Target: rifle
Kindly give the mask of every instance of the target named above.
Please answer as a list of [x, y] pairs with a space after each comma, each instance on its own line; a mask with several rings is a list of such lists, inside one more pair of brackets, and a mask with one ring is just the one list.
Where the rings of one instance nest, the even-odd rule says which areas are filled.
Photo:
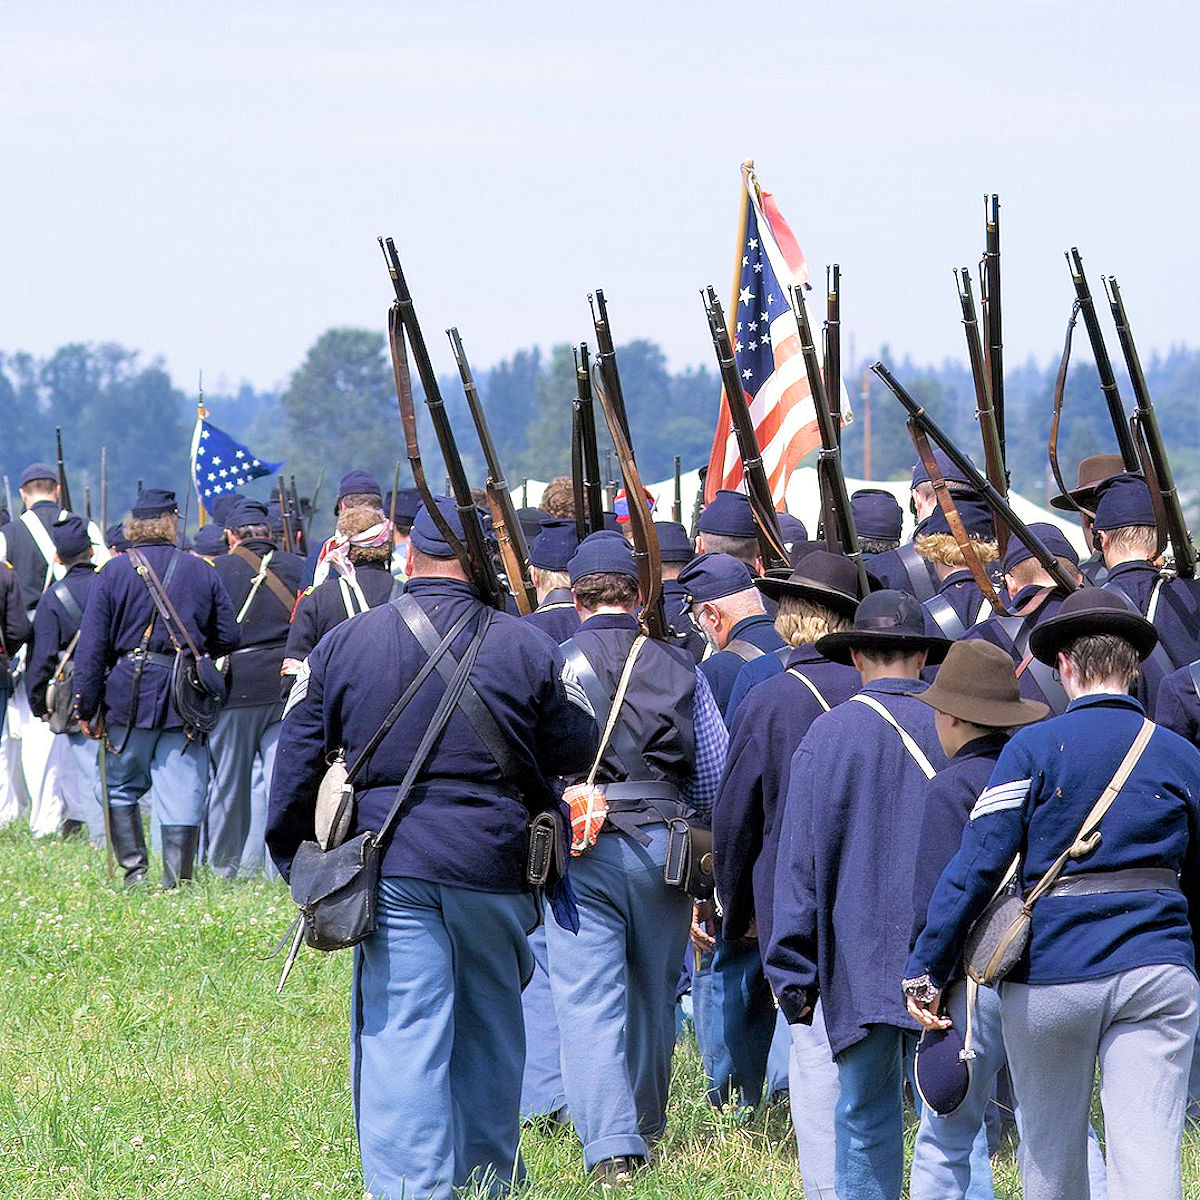
[[866, 568], [859, 542], [841, 459], [841, 448], [837, 430], [838, 418], [825, 390], [825, 383], [818, 363], [802, 287], [790, 287], [790, 294], [822, 443], [818, 458], [818, 473], [822, 483], [822, 502], [827, 508], [824, 524], [826, 543], [831, 551], [837, 552], [838, 545], [855, 566], [861, 595], [866, 596], [870, 590]]
[[699, 468], [698, 475], [698, 489], [695, 495], [689, 529], [689, 537], [694, 542], [698, 532], [698, 525], [704, 503], [705, 485], [708, 468], [706, 463]]
[[291, 528], [288, 509], [288, 500], [282, 474], [278, 482], [278, 495], [280, 506], [283, 548], [285, 552], [292, 553], [292, 544]]
[[[318, 476], [310, 501], [310, 514], [315, 514], [317, 510], [317, 502], [323, 482], [325, 470], [323, 465], [319, 472]], [[308, 529], [306, 525], [306, 536]]]
[[1077, 589], [1077, 584], [1042, 541], [1015, 512], [1009, 502], [978, 470], [928, 414], [908, 393], [882, 362], [875, 362], [871, 368], [909, 413], [910, 424], [936, 444], [991, 507], [993, 512], [1032, 553], [1058, 586], [1069, 593]]
[[763, 569], [788, 568], [790, 563], [778, 523], [777, 514], [745, 394], [737, 367], [736, 358], [723, 311], [714, 289], [710, 284], [701, 293], [731, 418], [731, 425], [737, 441], [742, 462], [747, 495], [756, 526]]
[[388, 517], [389, 524], [394, 526], [400, 471], [400, 463], [398, 459], [394, 465], [392, 487], [390, 495]]
[[605, 478], [603, 490], [605, 506], [605, 512], [611, 513], [614, 507], [616, 492], [616, 483], [612, 471], [612, 452], [606, 447], [605, 452]]
[[294, 474], [289, 479], [289, 497], [290, 513], [292, 521], [292, 540], [295, 553], [303, 555], [308, 551], [304, 534], [302, 512]]
[[102, 445], [100, 455], [100, 533], [102, 539], [107, 547], [108, 510], [107, 448]]
[[3, 478], [5, 510], [8, 515], [10, 520], [15, 519], [19, 514], [13, 512], [13, 502], [9, 477], [6, 473]]
[[988, 344], [988, 377], [993, 410], [1002, 459], [1005, 440], [1005, 424], [1001, 300], [999, 195], [992, 193], [989, 214], [988, 200], [985, 194], [985, 224], [986, 248], [981, 267], [981, 279], [983, 299], [983, 312]]
[[682, 512], [681, 457], [673, 456], [673, 499], [671, 511], [672, 515], [671, 520], [677, 523], [681, 523]]
[[1066, 254], [1080, 311], [1083, 317], [1104, 396], [1124, 466], [1126, 472], [1137, 472], [1140, 468], [1137, 453], [1126, 417], [1118, 386], [1083, 268], [1082, 260], [1077, 248], [1073, 247]]
[[178, 529], [178, 548], [183, 550], [186, 539], [186, 530], [189, 518], [192, 489], [188, 486], [185, 490], [185, 502], [182, 517]]
[[582, 444], [580, 413], [578, 403], [573, 402], [571, 420], [571, 471], [574, 518], [577, 541], [582, 541], [588, 534], [587, 524]]
[[[405, 335], [412, 350], [435, 432], [449, 477], [450, 489], [465, 532], [462, 541], [456, 538], [429, 491], [422, 468], [419, 487], [432, 518], [486, 604], [501, 611], [506, 609], [505, 595], [493, 567], [479, 511], [476, 507], [440, 392], [438, 384], [393, 240], [380, 238], [379, 242], [393, 283], [396, 299], [389, 316], [389, 333], [410, 461], [415, 463], [414, 473], [421, 466], [406, 358], [402, 344]], [[401, 374], [407, 387], [407, 398], [400, 392]]]
[[[986, 475], [997, 491], [1008, 498], [1008, 482], [1000, 436], [992, 400], [988, 371], [984, 359], [977, 319], [970, 272], [966, 267], [955, 270], [955, 275], [977, 404], [976, 416], [979, 421], [984, 449]], [[1007, 528], [998, 529], [1000, 554], [1004, 554], [1007, 538]]]
[[91, 490], [90, 485], [85, 485], [85, 503], [84, 510], [85, 521], [90, 524], [92, 520]]
[[664, 609], [660, 549], [652, 514], [644, 502], [645, 491], [637, 468], [630, 436], [603, 293], [598, 289], [590, 298], [599, 352], [594, 370], [596, 377], [593, 381], [615, 448], [628, 502], [629, 519], [641, 593], [640, 624], [649, 637], [666, 641], [670, 632]]
[[61, 431], [60, 427], [55, 427], [57, 455], [57, 467], [60, 507], [69, 512], [73, 511], [71, 505], [69, 489], [65, 468], [62, 443]]
[[1195, 547], [1188, 530], [1169, 462], [1116, 277], [1110, 274], [1104, 281], [1119, 340], [1134, 394], [1136, 410], [1130, 421], [1131, 430], [1136, 440], [1138, 452], [1155, 504], [1156, 516], [1161, 516], [1159, 531], [1159, 553], [1163, 548], [1164, 536], [1170, 539], [1178, 577], [1189, 580], [1195, 577], [1197, 560]]
[[[572, 410], [578, 419], [581, 473], [580, 478], [583, 500], [581, 505], [577, 503], [577, 527], [581, 516], [584, 522], [585, 535], [602, 530], [604, 526], [604, 487], [600, 475], [599, 456], [588, 347], [586, 342], [581, 342], [574, 352], [575, 360], [577, 391]], [[606, 463], [611, 476], [611, 454], [606, 448]]]
[[528, 547], [468, 361], [457, 328], [452, 327], [447, 331], [469, 409], [476, 428], [487, 467], [488, 475], [485, 485], [501, 558], [511, 591], [520, 613], [524, 615], [537, 609], [537, 593], [530, 576]]
[[840, 322], [840, 264], [833, 264], [827, 271], [827, 297], [826, 320], [824, 332], [824, 385], [829, 409], [834, 419], [833, 425], [839, 448], [842, 430], [841, 411]]

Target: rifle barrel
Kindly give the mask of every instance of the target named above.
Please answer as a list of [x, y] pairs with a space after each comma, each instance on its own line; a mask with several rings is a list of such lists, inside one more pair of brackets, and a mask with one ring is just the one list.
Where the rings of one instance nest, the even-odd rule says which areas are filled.
[[988, 336], [988, 357], [992, 404], [1001, 451], [1005, 443], [1005, 399], [1003, 369], [1003, 342], [1002, 333], [1000, 248], [1000, 209], [999, 196], [992, 193], [989, 216], [987, 200], [985, 196], [986, 238], [985, 267], [985, 318]]
[[57, 455], [57, 467], [59, 490], [59, 500], [61, 508], [69, 512], [73, 511], [70, 495], [64, 460], [61, 431], [61, 427], [56, 427], [55, 431]]
[[985, 366], [970, 273], [965, 267], [955, 271], [971, 370], [976, 394], [977, 412], [983, 443], [987, 477], [1001, 494], [1008, 496], [1007, 472], [992, 398], [988, 371]]
[[581, 342], [575, 352], [576, 381], [577, 387], [576, 404], [579, 418], [580, 446], [582, 465], [582, 482], [586, 508], [587, 533], [596, 532], [604, 528], [603, 482], [601, 478], [588, 346], [586, 342]]
[[832, 417], [839, 447], [841, 442], [841, 395], [840, 314], [840, 265], [835, 263], [827, 271], [827, 295], [825, 337], [824, 382], [827, 401]]

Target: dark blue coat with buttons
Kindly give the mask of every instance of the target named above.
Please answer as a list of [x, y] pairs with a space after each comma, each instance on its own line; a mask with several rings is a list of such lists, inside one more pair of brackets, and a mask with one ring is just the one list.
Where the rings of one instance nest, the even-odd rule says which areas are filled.
[[[77, 631], [92, 587], [97, 577], [96, 569], [89, 561], [72, 566], [61, 581], [52, 585], [39, 599], [33, 622], [33, 638], [28, 660], [26, 677], [29, 705], [34, 716], [41, 717], [46, 713], [46, 687], [56, 669], [60, 657]], [[58, 594], [59, 587], [65, 588], [81, 615], [78, 619], [68, 612]]]
[[570, 588], [557, 588], [551, 590], [537, 609], [523, 618], [526, 622], [546, 632], [556, 644], [560, 644], [570, 638], [579, 627], [580, 619], [573, 602], [573, 594]]
[[[171, 656], [175, 650], [145, 586], [127, 555], [123, 554], [112, 559], [100, 569], [84, 611], [81, 636], [75, 654], [75, 684], [79, 714], [91, 722], [103, 701], [108, 725], [126, 725], [130, 716], [135, 663], [125, 656], [139, 647], [146, 629], [153, 618], [153, 629], [147, 646], [148, 652]], [[229, 595], [211, 563], [164, 543], [142, 543], [138, 547], [163, 582], [174, 559], [178, 562], [167, 593], [200, 652], [216, 657], [228, 653], [238, 646], [239, 633]], [[132, 723], [135, 728], [178, 728], [182, 723], [169, 699], [171, 670], [168, 666], [146, 661], [141, 678]]]
[[[557, 802], [547, 778], [587, 772], [600, 736], [589, 707], [565, 682], [563, 654], [545, 633], [508, 613], [493, 613], [469, 681], [493, 717], [511, 753], [510, 773], [504, 774], [460, 707], [433, 748], [384, 851], [382, 873], [500, 894], [524, 891], [530, 817]], [[341, 748], [351, 764], [428, 658], [394, 605], [389, 602], [337, 625], [315, 647], [294, 683], [283, 720], [269, 802], [267, 845], [285, 879], [300, 842], [314, 838], [315, 797], [329, 755]], [[436, 671], [423, 685], [363, 768], [356, 781], [356, 832], [380, 829], [444, 689]], [[456, 659], [466, 651], [483, 605], [474, 586], [459, 580], [419, 576], [405, 586], [441, 636], [466, 612], [471, 617], [450, 648]]]
[[[735, 681], [747, 660], [736, 653], [727, 649], [711, 655], [700, 664], [700, 669], [705, 675], [721, 713], [725, 715]], [[774, 627], [773, 619], [766, 613], [742, 619], [730, 631], [728, 642], [741, 640], [767, 653], [783, 647], [785, 643]]]

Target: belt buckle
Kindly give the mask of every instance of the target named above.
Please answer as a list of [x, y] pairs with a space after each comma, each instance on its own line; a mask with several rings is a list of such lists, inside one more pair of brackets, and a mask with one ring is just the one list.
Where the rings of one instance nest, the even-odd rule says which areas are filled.
[[129, 652], [129, 657], [134, 662], [140, 662], [145, 660], [147, 656], [146, 651], [139, 647]]

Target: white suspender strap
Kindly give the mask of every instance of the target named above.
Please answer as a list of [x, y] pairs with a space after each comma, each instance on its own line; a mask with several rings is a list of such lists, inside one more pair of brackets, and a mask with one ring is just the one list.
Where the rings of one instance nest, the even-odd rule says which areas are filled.
[[1147, 620], [1153, 623], [1159, 602], [1162, 589], [1165, 582], [1164, 578], [1160, 577], [1156, 582], [1153, 588], [1145, 615]]
[[806, 686], [822, 709], [826, 712], [830, 711], [831, 707], [813, 682], [794, 668], [788, 668], [787, 673], [793, 676]]
[[896, 730], [906, 750], [928, 778], [932, 778], [936, 774], [936, 770], [914, 739], [900, 724], [888, 709], [873, 697], [859, 693], [850, 698], [873, 710]]
[[339, 576], [338, 580], [346, 613], [348, 618], [366, 611], [370, 607], [355, 576]]
[[[46, 572], [41, 591], [45, 591], [53, 580], [60, 580], [66, 573], [62, 564], [56, 562], [56, 549], [47, 529], [38, 516], [31, 509], [27, 509], [20, 517], [21, 522], [26, 526], [46, 564]], [[65, 512], [60, 512], [60, 519], [65, 516]]]
[[265, 579], [268, 567], [275, 551], [271, 550], [261, 558], [259, 569], [253, 580], [247, 597], [236, 616], [236, 620], [239, 625], [243, 622], [251, 607], [258, 590]]

